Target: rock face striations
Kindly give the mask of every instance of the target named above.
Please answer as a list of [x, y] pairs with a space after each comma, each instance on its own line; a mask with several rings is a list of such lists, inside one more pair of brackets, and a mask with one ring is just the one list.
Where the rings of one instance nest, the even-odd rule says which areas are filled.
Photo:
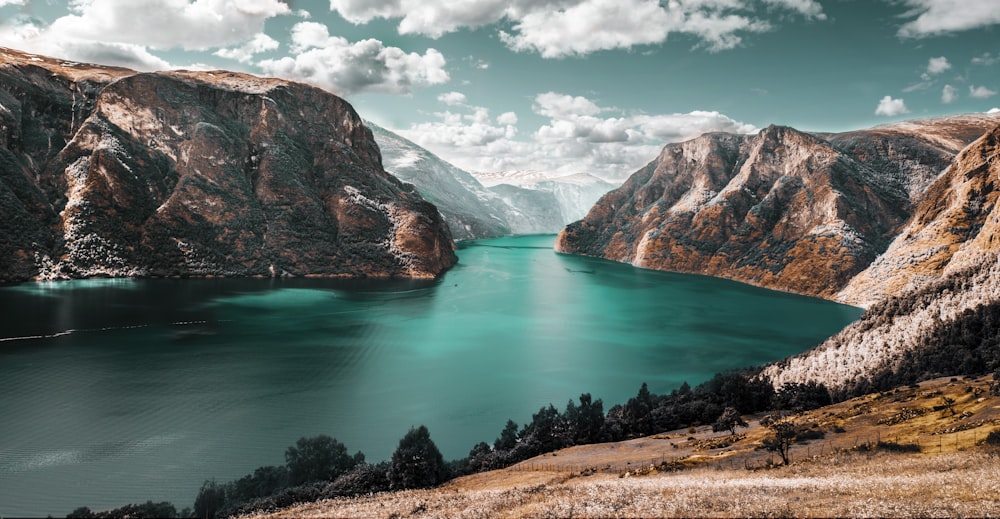
[[665, 146], [658, 158], [632, 176], [621, 188], [605, 195], [583, 220], [567, 226], [557, 241], [556, 250], [628, 262], [639, 267], [713, 275], [771, 288], [859, 303], [859, 299], [848, 297], [845, 287], [883, 252], [909, 218], [918, 199], [959, 150], [1000, 120], [984, 114], [904, 123], [843, 134], [813, 135], [774, 125], [753, 136], [707, 134], [688, 142]]
[[567, 227], [557, 240], [557, 250], [629, 262], [640, 267], [713, 275], [789, 291], [830, 297], [875, 258], [891, 238], [894, 230], [905, 220], [907, 200], [900, 194], [872, 182], [876, 173], [821, 139], [789, 128], [772, 126], [753, 136], [707, 134], [688, 142], [666, 146], [657, 159], [631, 177], [623, 187], [603, 197], [584, 219]]
[[765, 372], [775, 383], [816, 381], [847, 394], [883, 389], [936, 375], [980, 373], [1000, 367], [1000, 332], [996, 320], [1000, 313], [1000, 136], [1000, 124], [962, 151], [945, 173], [932, 184], [915, 208], [913, 215], [885, 253], [843, 290], [841, 298], [872, 304], [862, 318], [817, 348], [768, 367]]
[[382, 169], [378, 146], [351, 106], [335, 95], [301, 84], [226, 72], [189, 72], [143, 73], [71, 63], [0, 49], [0, 244], [0, 281], [101, 276], [252, 276], [435, 277], [456, 262], [451, 238], [436, 208]]

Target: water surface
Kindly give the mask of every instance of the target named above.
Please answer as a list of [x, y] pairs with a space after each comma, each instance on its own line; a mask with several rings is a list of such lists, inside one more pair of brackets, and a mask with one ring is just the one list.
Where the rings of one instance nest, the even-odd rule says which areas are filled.
[[102, 510], [132, 502], [169, 500], [179, 508], [191, 505], [203, 479], [235, 479], [262, 465], [284, 464], [284, 449], [300, 437], [327, 433], [374, 461], [387, 459], [409, 427], [425, 423], [446, 458], [464, 457], [477, 441], [493, 441], [509, 417], [522, 424], [541, 406], [551, 402], [560, 408], [584, 391], [604, 399], [605, 409], [634, 395], [644, 380], [654, 392], [667, 392], [686, 380], [695, 384], [720, 371], [777, 359], [813, 346], [859, 316], [860, 309], [712, 278], [641, 270], [622, 264], [552, 253], [553, 236], [533, 236], [468, 242], [458, 251], [461, 263], [436, 282], [341, 282], [329, 280], [103, 280], [23, 284], [0, 291], [0, 515], [64, 515], [80, 505]]

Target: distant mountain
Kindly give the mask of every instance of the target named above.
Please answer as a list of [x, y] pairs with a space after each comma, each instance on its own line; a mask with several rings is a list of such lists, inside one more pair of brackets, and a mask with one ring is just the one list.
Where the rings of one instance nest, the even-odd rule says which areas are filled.
[[916, 199], [962, 147], [1000, 120], [992, 115], [971, 115], [906, 123], [841, 134], [809, 134], [774, 125], [756, 135], [708, 134], [687, 142], [667, 145], [656, 160], [632, 176], [622, 187], [605, 195], [582, 221], [568, 225], [557, 241], [556, 250], [628, 262], [641, 267], [712, 275], [803, 294], [834, 298], [886, 248], [912, 213]]
[[776, 383], [818, 381], [847, 394], [883, 389], [938, 375], [987, 373], [1000, 367], [1000, 185], [1000, 124], [962, 151], [945, 173], [933, 183], [916, 206], [914, 213], [887, 251], [845, 288], [840, 297], [872, 304], [861, 319], [815, 349], [768, 367], [765, 371]]
[[402, 181], [413, 184], [422, 196], [437, 205], [456, 240], [473, 239], [515, 234], [538, 234], [559, 232], [567, 223], [580, 218], [597, 199], [615, 186], [590, 175], [580, 174], [552, 179], [538, 172], [523, 173], [471, 174], [443, 160], [427, 150], [397, 134], [368, 122], [381, 151], [386, 169]]
[[456, 262], [451, 237], [436, 208], [383, 170], [379, 152], [371, 133], [346, 101], [309, 85], [228, 72], [185, 72], [137, 73], [131, 70], [80, 64], [0, 48], [0, 281], [106, 276], [271, 276], [288, 275], [435, 277]]
[[621, 184], [609, 182], [590, 174], [584, 173], [554, 177], [535, 171], [514, 171], [512, 172], [477, 173], [473, 174], [482, 184], [491, 188], [504, 184], [532, 190], [552, 193], [557, 202], [562, 223], [556, 231], [560, 230], [566, 224], [583, 218], [600, 197]]
[[489, 191], [469, 173], [456, 167], [416, 144], [371, 122], [367, 122], [380, 149], [386, 170], [401, 180], [414, 185], [420, 194], [438, 207], [456, 240], [473, 239], [508, 235], [514, 232], [508, 220], [510, 209], [497, 195]]

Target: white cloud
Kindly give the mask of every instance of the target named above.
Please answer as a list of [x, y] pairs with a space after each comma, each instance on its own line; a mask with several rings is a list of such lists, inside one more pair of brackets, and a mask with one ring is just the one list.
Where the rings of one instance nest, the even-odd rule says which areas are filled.
[[172, 69], [171, 63], [151, 54], [145, 47], [133, 44], [115, 43], [75, 39], [56, 34], [48, 27], [38, 25], [37, 21], [17, 17], [10, 21], [0, 23], [0, 45], [26, 51], [75, 61], [119, 66], [144, 71]]
[[444, 67], [446, 62], [442, 54], [433, 48], [429, 49], [422, 55], [415, 52], [408, 53], [396, 47], [386, 47], [380, 40], [368, 39], [352, 43], [343, 38], [329, 35], [327, 26], [313, 22], [300, 22], [293, 27], [291, 47], [295, 57], [263, 60], [258, 64], [265, 73], [289, 79], [308, 82], [342, 95], [348, 95], [360, 92], [380, 92], [396, 94], [408, 94], [415, 88], [445, 83], [451, 79]]
[[601, 108], [596, 105], [593, 101], [581, 96], [573, 96], [551, 92], [547, 92], [536, 96], [533, 110], [538, 114], [555, 119], [562, 119], [573, 116], [590, 116], [595, 115], [601, 112]]
[[998, 9], [996, 0], [903, 0], [904, 4], [911, 8], [902, 16], [913, 19], [899, 28], [898, 35], [902, 37], [917, 38], [984, 27], [1000, 23], [1000, 9]]
[[796, 11], [808, 18], [814, 18], [818, 20], [826, 20], [826, 16], [822, 10], [822, 6], [817, 0], [764, 0], [765, 3], [783, 7]]
[[991, 66], [995, 64], [1000, 63], [1000, 56], [993, 56], [990, 52], [986, 52], [981, 55], [971, 58], [971, 63], [975, 65], [987, 66]]
[[27, 0], [0, 0], [0, 7], [3, 7], [9, 5], [25, 5]]
[[984, 99], [991, 97], [997, 94], [997, 92], [988, 88], [985, 86], [974, 86], [970, 85], [969, 88], [970, 93], [969, 95], [973, 98]]
[[936, 75], [941, 73], [950, 69], [951, 65], [948, 61], [946, 57], [943, 56], [939, 57], [934, 57], [930, 58], [927, 66], [926, 73], [930, 75]]
[[466, 100], [466, 96], [459, 92], [454, 91], [441, 94], [437, 97], [438, 101], [450, 106], [453, 106], [465, 104]]
[[529, 13], [517, 20], [513, 27], [514, 33], [501, 32], [500, 36], [503, 42], [515, 51], [537, 51], [542, 57], [554, 58], [577, 54], [581, 55], [600, 50], [632, 47], [637, 45], [652, 44], [664, 41], [671, 29], [683, 22], [683, 16], [662, 8], [656, 0], [588, 0], [559, 10], [540, 10]]
[[515, 112], [505, 112], [498, 116], [496, 120], [498, 124], [503, 125], [516, 125], [518, 122], [518, 118]]
[[941, 102], [945, 104], [949, 104], [955, 101], [958, 98], [957, 89], [950, 85], [946, 84], [943, 88], [941, 96]]
[[476, 0], [457, 2], [446, 0], [331, 0], [330, 8], [354, 24], [366, 23], [376, 18], [399, 19], [398, 30], [401, 34], [419, 34], [436, 38], [446, 33], [502, 22], [509, 23], [510, 31], [500, 31], [501, 40], [514, 50], [536, 52], [548, 58], [582, 55], [597, 51], [663, 43], [671, 32], [689, 34], [700, 40], [699, 46], [715, 52], [740, 45], [744, 34], [768, 31], [773, 26], [761, 17], [764, 8], [790, 11], [810, 19], [827, 19], [817, 0], [766, 0], [762, 3], [745, 0], [533, 0]]
[[665, 143], [686, 140], [711, 131], [750, 133], [757, 131], [754, 126], [736, 121], [718, 112], [698, 111], [681, 114], [627, 114], [618, 109], [603, 107], [585, 97], [548, 92], [535, 96], [532, 110], [550, 119], [533, 132], [522, 134], [516, 130], [517, 116], [511, 112], [500, 114], [492, 124], [484, 107], [466, 106], [465, 113], [444, 112], [436, 114], [439, 121], [414, 125], [400, 133], [459, 166], [472, 171], [491, 171], [513, 169], [532, 169], [564, 174], [586, 171], [613, 176], [631, 173], [653, 158]]
[[263, 33], [259, 33], [250, 40], [240, 46], [228, 49], [220, 49], [213, 54], [222, 57], [236, 60], [242, 63], [250, 63], [256, 54], [276, 49], [280, 46], [278, 41]]
[[1000, 113], [1000, 108], [996, 107], [993, 108], [986, 112], [988, 114], [995, 114]]
[[249, 40], [264, 30], [264, 22], [271, 17], [292, 13], [287, 4], [277, 0], [76, 0], [69, 3], [73, 12], [54, 21], [51, 26], [51, 32], [68, 38], [139, 45], [157, 49], [182, 48], [192, 50], [200, 50], [231, 45]]
[[882, 115], [891, 117], [903, 114], [909, 113], [909, 109], [906, 107], [903, 99], [895, 99], [887, 95], [881, 99], [875, 111], [875, 115]]

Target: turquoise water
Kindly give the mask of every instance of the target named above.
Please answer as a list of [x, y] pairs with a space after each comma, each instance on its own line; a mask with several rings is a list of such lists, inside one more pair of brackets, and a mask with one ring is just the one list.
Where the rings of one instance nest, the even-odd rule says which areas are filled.
[[813, 346], [859, 316], [860, 309], [711, 278], [640, 270], [621, 264], [552, 253], [552, 235], [473, 241], [459, 249], [460, 264], [437, 282], [341, 282], [326, 280], [103, 280], [26, 284], [0, 290], [0, 515], [64, 515], [80, 505], [102, 510], [131, 502], [170, 500], [179, 508], [191, 505], [203, 479], [233, 480], [263, 465], [284, 464], [284, 449], [300, 437], [328, 433], [372, 461], [386, 459], [410, 426], [425, 424], [446, 458], [464, 457], [477, 441], [493, 441], [509, 417], [521, 423], [550, 401], [560, 408], [584, 391], [604, 400], [606, 409], [633, 396], [644, 380], [654, 392], [667, 392], [686, 380], [695, 385], [719, 371], [777, 359]]

